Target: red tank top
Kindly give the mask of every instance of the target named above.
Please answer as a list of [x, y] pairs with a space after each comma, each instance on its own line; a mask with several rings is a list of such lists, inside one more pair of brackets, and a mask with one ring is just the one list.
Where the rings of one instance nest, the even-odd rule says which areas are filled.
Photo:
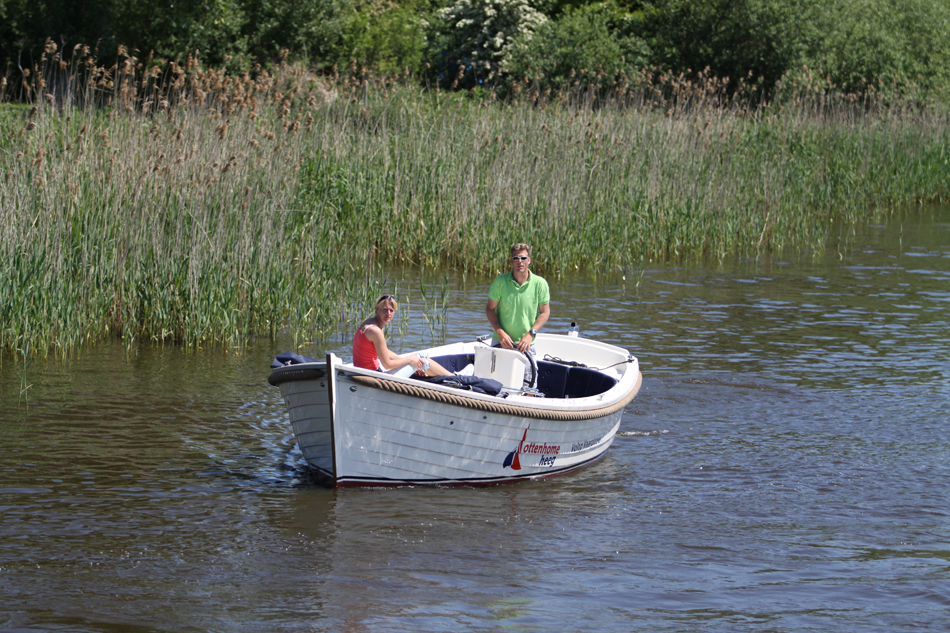
[[353, 340], [353, 361], [355, 366], [366, 369], [377, 370], [381, 368], [381, 364], [378, 357], [375, 346], [365, 335], [363, 328], [359, 328], [355, 334]]

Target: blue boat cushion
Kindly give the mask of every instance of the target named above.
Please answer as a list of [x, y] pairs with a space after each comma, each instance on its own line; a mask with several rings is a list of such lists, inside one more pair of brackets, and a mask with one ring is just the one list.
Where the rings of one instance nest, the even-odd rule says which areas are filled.
[[611, 377], [589, 368], [571, 367], [568, 372], [565, 397], [570, 398], [588, 397], [604, 393], [617, 384], [617, 380]]
[[[548, 398], [572, 398], [587, 397], [604, 393], [617, 384], [617, 380], [592, 369], [580, 367], [571, 367], [547, 361], [538, 361], [538, 379], [537, 388]], [[439, 355], [432, 359], [449, 371], [455, 373], [474, 363], [474, 354]]]
[[537, 388], [548, 398], [564, 398], [565, 396], [569, 367], [556, 363], [545, 361], [538, 361], [538, 377]]
[[288, 350], [277, 355], [270, 365], [271, 368], [277, 368], [289, 365], [319, 362], [318, 360], [310, 357], [299, 355]]
[[462, 376], [458, 375], [444, 376], [417, 376], [413, 375], [414, 379], [458, 389], [467, 390], [489, 395], [497, 395], [502, 392], [503, 386], [501, 382], [492, 379], [473, 376]]
[[460, 371], [470, 364], [474, 364], [474, 354], [455, 354], [453, 355], [447, 355], [432, 357], [432, 360], [436, 362], [447, 370], [453, 373]]

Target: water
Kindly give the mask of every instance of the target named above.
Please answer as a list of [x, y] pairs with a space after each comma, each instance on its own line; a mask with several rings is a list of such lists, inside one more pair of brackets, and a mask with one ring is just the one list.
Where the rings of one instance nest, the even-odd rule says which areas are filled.
[[[641, 278], [551, 279], [553, 316], [547, 330], [564, 332], [575, 319], [583, 334], [627, 347], [640, 358], [644, 379], [642, 392], [624, 414], [619, 436], [605, 458], [580, 472], [547, 481], [478, 489], [326, 490], [313, 484], [295, 446], [278, 392], [265, 382], [271, 357], [291, 343], [259, 341], [244, 355], [146, 348], [129, 355], [118, 345], [101, 345], [67, 361], [36, 361], [25, 369], [4, 358], [0, 379], [0, 630], [9, 631], [647, 631], [944, 631], [950, 620], [950, 210], [941, 207], [862, 229], [839, 251], [700, 267], [651, 266]], [[449, 340], [488, 332], [483, 310], [489, 279], [450, 278]], [[405, 336], [390, 339], [405, 350], [432, 340], [420, 313], [417, 278], [401, 282]], [[346, 352], [347, 345], [336, 342], [303, 353]]]

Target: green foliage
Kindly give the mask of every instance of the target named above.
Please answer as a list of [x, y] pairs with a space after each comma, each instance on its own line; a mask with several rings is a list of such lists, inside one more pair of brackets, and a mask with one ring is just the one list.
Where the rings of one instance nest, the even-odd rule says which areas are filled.
[[497, 82], [505, 72], [517, 47], [524, 45], [547, 19], [545, 15], [534, 9], [527, 0], [456, 0], [447, 7], [437, 12], [437, 23], [434, 30], [432, 53], [438, 58], [437, 68], [438, 78], [441, 83], [452, 87], [467, 88], [478, 85]]
[[950, 4], [942, 0], [828, 0], [816, 3], [799, 0], [653, 0], [651, 11], [646, 11], [648, 40], [654, 52], [653, 62], [676, 74], [694, 75], [708, 68], [707, 75], [730, 78], [731, 89], [736, 89], [741, 81], [756, 83], [769, 95], [785, 76], [801, 77], [805, 66], [805, 74], [819, 73], [825, 80], [827, 88], [847, 92], [865, 93], [869, 86], [889, 92], [947, 92], [950, 87]]
[[726, 93], [749, 91], [768, 100], [778, 87], [820, 76], [825, 89], [856, 93], [877, 92], [950, 100], [950, 2], [943, 0], [606, 0], [328, 0], [301, 3], [290, 0], [207, 0], [136, 2], [129, 0], [0, 0], [0, 64], [8, 78], [8, 89], [23, 78], [15, 72], [38, 64], [48, 37], [67, 60], [78, 43], [94, 48], [102, 63], [116, 61], [120, 45], [138, 59], [169, 58], [198, 51], [205, 62], [237, 71], [260, 61], [264, 66], [303, 59], [315, 69], [352, 68], [355, 72], [387, 75], [428, 69], [427, 74], [442, 86], [460, 88], [511, 86], [527, 78], [546, 88], [559, 89], [568, 83], [571, 71], [589, 70], [584, 82], [601, 85], [645, 66], [684, 79], [727, 77]]
[[831, 87], [847, 92], [864, 92], [871, 86], [889, 93], [938, 89], [945, 91], [950, 87], [950, 4], [941, 0], [845, 0], [827, 6], [811, 14], [810, 29], [805, 40], [805, 51], [801, 62], [827, 79]]
[[405, 2], [397, 4], [380, 0], [356, 0], [353, 11], [347, 14], [341, 30], [342, 36], [341, 48], [336, 52], [336, 63], [349, 63], [352, 59], [360, 68], [367, 68], [390, 75], [407, 70], [415, 71], [421, 66], [425, 45], [425, 34], [429, 23], [425, 20], [424, 2]]
[[[72, 46], [80, 42], [94, 42], [99, 38], [113, 47], [114, 39], [111, 32], [111, 0], [47, 0], [40, 2], [32, 0], [0, 0], [0, 73], [4, 66], [29, 68], [38, 60], [47, 37], [62, 47]], [[91, 41], [89, 36], [98, 36]]]
[[116, 54], [120, 45], [131, 51], [139, 50], [144, 56], [151, 50], [160, 55], [173, 56], [186, 50], [202, 50], [205, 60], [218, 64], [227, 57], [240, 57], [246, 54], [247, 44], [240, 31], [246, 19], [241, 0], [196, 0], [184, 3], [165, 0], [150, 2], [134, 2], [130, 0], [49, 0], [39, 3], [22, 0], [0, 0], [0, 15], [4, 18], [0, 26], [0, 58], [11, 64], [28, 68], [36, 62], [48, 37], [65, 52], [80, 44], [96, 47], [104, 60]]
[[653, 0], [653, 10], [646, 14], [655, 63], [677, 74], [691, 75], [706, 70], [706, 74], [721, 78], [729, 78], [731, 87], [736, 88], [740, 80], [760, 81], [766, 91], [770, 90], [788, 70], [799, 66], [803, 59], [804, 43], [798, 35], [801, 28], [806, 27], [811, 16], [805, 7], [814, 5], [796, 0]]
[[542, 24], [533, 38], [514, 52], [509, 68], [509, 77], [516, 81], [522, 78], [530, 78], [539, 88], [559, 90], [568, 84], [577, 82], [587, 88], [608, 89], [622, 74], [633, 75], [649, 62], [650, 51], [644, 40], [637, 36], [641, 21], [637, 16], [623, 12], [614, 4], [609, 2], [589, 5], [584, 8], [566, 11], [559, 19]]
[[29, 66], [49, 35], [58, 44], [96, 44], [103, 60], [117, 52], [119, 44], [143, 57], [153, 50], [157, 56], [171, 58], [187, 51], [199, 51], [203, 60], [217, 66], [226, 60], [231, 69], [245, 67], [254, 61], [276, 62], [288, 54], [293, 58], [306, 58], [318, 66], [347, 65], [354, 60], [358, 66], [388, 74], [420, 67], [425, 43], [426, 18], [435, 10], [432, 0], [406, 0], [397, 3], [384, 0], [323, 0], [319, 2], [300, 3], [289, 0], [198, 0], [183, 3], [166, 0], [145, 3], [128, 0], [88, 0], [84, 2], [56, 2], [37, 4], [19, 0], [0, 0], [0, 55], [9, 61], [23, 58], [22, 65]]
[[355, 0], [325, 0], [301, 3], [290, 0], [243, 0], [248, 19], [244, 27], [244, 32], [249, 42], [249, 54], [259, 61], [272, 61], [281, 57], [281, 51], [286, 51], [294, 57], [304, 57], [316, 66], [328, 68], [339, 61], [344, 45], [344, 34], [356, 6]]
[[[241, 62], [245, 61], [247, 45], [241, 31], [245, 16], [240, 0], [194, 0], [190, 2], [177, 2], [170, 0], [143, 2], [135, 0], [111, 0], [110, 7], [115, 31], [109, 34], [112, 43], [124, 46], [131, 51], [138, 50], [143, 56], [152, 51], [160, 55], [170, 56], [185, 51], [200, 51], [206, 61], [218, 66], [227, 58], [237, 57]], [[108, 53], [115, 49], [106, 49], [102, 53]]]

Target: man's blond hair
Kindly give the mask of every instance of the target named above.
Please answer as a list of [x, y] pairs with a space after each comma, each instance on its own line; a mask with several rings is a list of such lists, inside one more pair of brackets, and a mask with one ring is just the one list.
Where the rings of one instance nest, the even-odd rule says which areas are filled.
[[510, 254], [513, 256], [517, 253], [522, 251], [526, 251], [529, 257], [531, 254], [531, 249], [529, 245], [525, 243], [515, 243], [511, 248]]

